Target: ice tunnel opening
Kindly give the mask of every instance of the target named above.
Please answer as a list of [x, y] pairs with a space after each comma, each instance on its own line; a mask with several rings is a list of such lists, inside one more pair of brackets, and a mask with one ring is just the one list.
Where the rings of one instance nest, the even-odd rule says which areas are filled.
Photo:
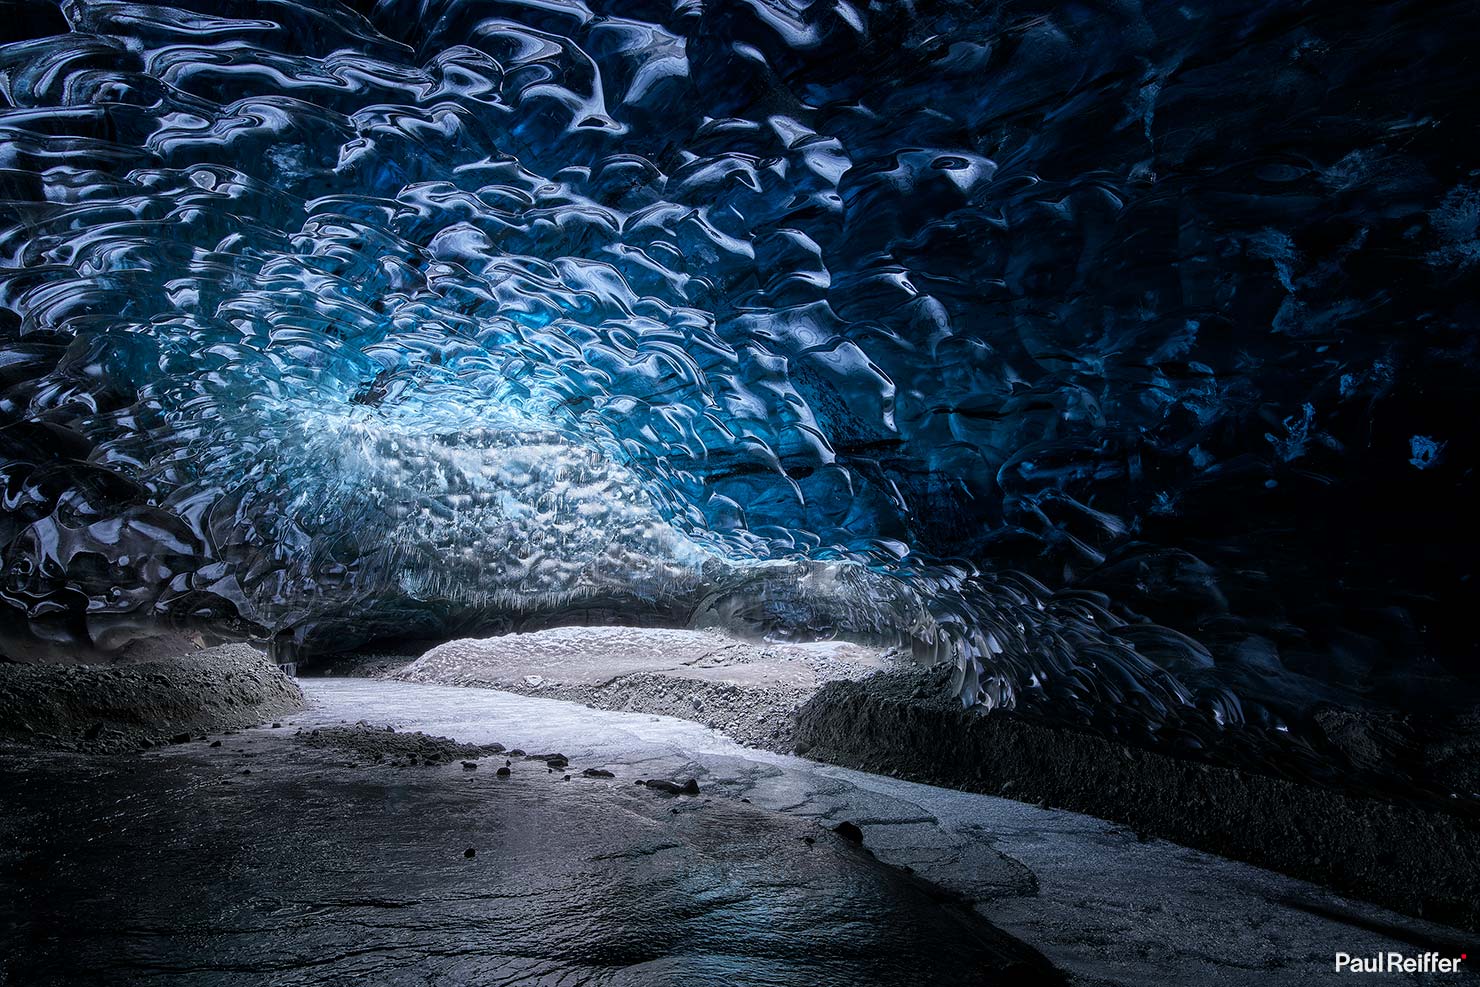
[[[0, 64], [0, 267], [1, 648], [7, 657], [110, 656], [162, 631], [264, 641], [295, 660], [382, 641], [600, 622], [719, 628], [754, 637], [865, 640], [952, 665], [963, 707], [1028, 711], [1195, 756], [1231, 742], [1248, 761], [1331, 765], [1330, 708], [1460, 722], [1478, 702], [1469, 555], [1453, 545], [1472, 511], [1473, 348], [1468, 332], [1477, 192], [1456, 150], [1474, 117], [1457, 77], [1466, 32], [1437, 40], [1400, 4], [1359, 11], [1321, 0], [1296, 24], [1273, 4], [1046, 10], [1032, 3], [873, 5], [426, 2], [180, 3], [139, 11], [99, 0], [37, 1], [14, 18]], [[1394, 86], [1377, 50], [1341, 62], [1351, 37], [1406, 40], [1436, 85]]]
[[1317, 983], [1346, 955], [1460, 957], [1480, 923], [1480, 642], [1474, 536], [1480, 411], [1480, 175], [1475, 164], [1480, 6], [1471, 0], [147, 0], [0, 0], [0, 983], [549, 982], [808, 985]]

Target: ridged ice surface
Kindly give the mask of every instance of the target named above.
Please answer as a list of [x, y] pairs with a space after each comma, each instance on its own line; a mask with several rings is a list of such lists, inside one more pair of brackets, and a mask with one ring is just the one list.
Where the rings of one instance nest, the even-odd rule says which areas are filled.
[[112, 648], [161, 623], [233, 624], [313, 651], [367, 638], [627, 615], [628, 619], [911, 642], [924, 657], [956, 657], [966, 701], [1054, 700], [1077, 716], [1154, 729], [1189, 712], [1211, 725], [1295, 715], [1316, 699], [1417, 704], [1471, 657], [1469, 556], [1456, 541], [1471, 498], [1472, 277], [1480, 250], [1480, 189], [1463, 154], [1476, 114], [1465, 59], [1478, 35], [1469, 4], [1104, 4], [595, 0], [197, 0], [164, 4], [39, 0], [1, 7], [10, 41], [0, 53], [0, 340], [3, 617], [11, 639]]

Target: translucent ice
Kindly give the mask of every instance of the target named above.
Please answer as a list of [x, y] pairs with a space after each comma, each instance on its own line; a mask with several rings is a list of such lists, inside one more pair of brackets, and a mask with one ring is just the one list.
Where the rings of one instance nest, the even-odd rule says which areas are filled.
[[1314, 1], [1294, 20], [1283, 3], [1083, 5], [615, 0], [174, 0], [169, 4], [41, 0], [7, 8], [0, 62], [0, 547], [0, 624], [14, 647], [113, 648], [163, 625], [227, 627], [313, 652], [363, 641], [598, 619], [908, 642], [923, 659], [955, 659], [967, 703], [1049, 703], [1085, 719], [1155, 731], [1168, 720], [1276, 725], [1320, 699], [1416, 704], [1429, 695], [1471, 700], [1468, 558], [1452, 536], [1470, 510], [1474, 351], [1465, 333], [1476, 199], [1459, 156], [1476, 112], [1466, 60], [1477, 36], [1475, 11]]

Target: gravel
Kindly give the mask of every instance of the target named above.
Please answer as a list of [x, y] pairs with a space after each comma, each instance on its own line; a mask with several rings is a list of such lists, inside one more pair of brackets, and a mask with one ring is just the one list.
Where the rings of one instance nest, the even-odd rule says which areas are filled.
[[346, 727], [321, 727], [301, 735], [296, 739], [310, 747], [340, 751], [373, 762], [404, 763], [408, 766], [429, 766], [446, 765], [460, 760], [465, 769], [476, 768], [476, 759], [504, 753], [505, 747], [496, 743], [484, 745], [464, 744], [444, 737], [432, 736], [419, 732], [399, 733], [389, 729], [372, 727], [365, 723]]

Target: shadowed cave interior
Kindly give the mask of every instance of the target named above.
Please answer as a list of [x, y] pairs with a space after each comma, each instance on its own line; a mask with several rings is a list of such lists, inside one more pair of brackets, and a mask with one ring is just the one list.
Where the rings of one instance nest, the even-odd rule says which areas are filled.
[[[1353, 936], [1458, 957], [1480, 914], [1480, 692], [1473, 571], [1476, 274], [1480, 244], [1473, 59], [1480, 12], [1456, 3], [736, 0], [6, 0], [0, 10], [0, 782], [16, 810], [2, 827], [14, 982], [215, 983], [391, 981], [413, 973], [456, 983], [905, 983], [945, 942], [970, 944], [928, 970], [936, 983], [1304, 982]], [[244, 867], [238, 902], [263, 900], [311, 854], [349, 853], [360, 871], [298, 890], [350, 909], [337, 886], [396, 875], [470, 924], [519, 922], [469, 904], [492, 887], [582, 886], [560, 915], [636, 911], [552, 948], [558, 924], [447, 954], [419, 919], [388, 927], [367, 961], [348, 930], [298, 942], [292, 921], [245, 945], [219, 932], [258, 918], [222, 912], [206, 831], [273, 851]], [[1139, 959], [1065, 884], [1145, 846], [1205, 851], [1242, 895], [1199, 905], [1169, 851], [1123, 871], [1214, 928], [1285, 923], [1292, 939], [1243, 943], [1264, 966], [1230, 967], [1149, 920]], [[506, 796], [476, 838], [511, 849], [497, 874], [472, 871], [475, 847], [423, 867], [401, 853], [417, 832], [444, 836], [505, 761]], [[77, 850], [120, 798], [171, 832], [157, 861], [124, 860], [137, 832]], [[194, 887], [203, 926], [138, 947], [128, 930], [169, 926], [166, 887]], [[1025, 804], [1063, 828], [1079, 870], [1034, 855]], [[512, 833], [583, 833], [575, 852], [629, 869], [561, 871], [570, 853]], [[161, 889], [118, 926], [79, 917], [140, 884]], [[749, 875], [741, 892], [698, 863], [726, 858]], [[641, 925], [665, 930], [646, 953], [624, 937]]]

